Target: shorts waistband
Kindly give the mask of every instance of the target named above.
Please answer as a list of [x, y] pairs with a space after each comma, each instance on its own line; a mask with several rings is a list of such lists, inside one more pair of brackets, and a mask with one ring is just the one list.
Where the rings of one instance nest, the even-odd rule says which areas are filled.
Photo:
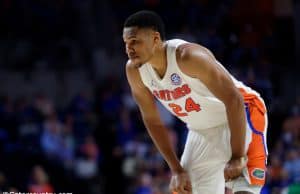
[[214, 131], [220, 129], [218, 130], [223, 129], [225, 129], [229, 128], [228, 125], [227, 121], [226, 123], [221, 124], [213, 127], [201, 129], [189, 128], [190, 130], [200, 132], [202, 133], [203, 131], [204, 133], [207, 132]]

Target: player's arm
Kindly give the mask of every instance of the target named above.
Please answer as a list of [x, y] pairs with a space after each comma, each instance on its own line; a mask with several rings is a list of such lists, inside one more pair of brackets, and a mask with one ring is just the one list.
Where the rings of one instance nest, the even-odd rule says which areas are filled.
[[143, 120], [148, 132], [156, 146], [159, 150], [168, 164], [172, 171], [177, 173], [183, 171], [177, 156], [169, 139], [168, 133], [168, 129], [165, 127], [160, 118], [159, 113], [155, 104], [155, 101], [153, 96], [143, 83], [139, 74], [138, 69], [130, 65], [129, 61], [126, 66], [126, 73], [129, 84], [130, 85], [132, 94], [139, 107]]
[[188, 43], [180, 46], [177, 50], [177, 59], [179, 64], [182, 71], [192, 77], [200, 79], [215, 96], [223, 102], [226, 108], [227, 117], [229, 125], [231, 132], [231, 139], [232, 159], [239, 159], [245, 155], [245, 137], [246, 127], [244, 107], [244, 103], [243, 98], [238, 90], [235, 86], [228, 72], [218, 64], [212, 53], [203, 47], [195, 44]]

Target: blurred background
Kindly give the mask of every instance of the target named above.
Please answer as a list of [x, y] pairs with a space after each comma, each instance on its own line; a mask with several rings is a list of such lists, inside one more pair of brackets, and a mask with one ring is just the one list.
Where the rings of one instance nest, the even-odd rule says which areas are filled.
[[[135, 11], [146, 9], [157, 11], [166, 23], [167, 38], [180, 38], [199, 43], [211, 49], [219, 61], [238, 79], [260, 92], [266, 102], [269, 113], [268, 144], [270, 153], [266, 185], [262, 194], [300, 193], [300, 67], [300, 2], [295, 0], [50, 0], [0, 0], [0, 191], [41, 192], [71, 192], [75, 194], [167, 194], [170, 174], [165, 163], [147, 135], [135, 103], [132, 98], [126, 81], [124, 67], [127, 59], [122, 38], [122, 29], [124, 20]], [[180, 122], [158, 105], [163, 119], [170, 130], [170, 136], [178, 155], [182, 153], [187, 130], [184, 124]]]

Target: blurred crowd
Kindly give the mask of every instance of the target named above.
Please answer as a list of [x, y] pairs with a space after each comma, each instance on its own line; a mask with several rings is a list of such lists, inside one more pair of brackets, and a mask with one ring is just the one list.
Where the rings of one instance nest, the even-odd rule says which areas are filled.
[[[97, 1], [93, 0], [59, 0], [49, 1], [5, 0], [0, 2], [0, 97], [0, 191], [57, 192], [65, 192], [95, 194], [113, 194], [117, 193], [140, 194], [167, 194], [170, 175], [168, 167], [148, 136], [135, 103], [131, 96], [124, 74], [124, 65], [126, 61], [122, 39], [122, 26], [125, 18], [136, 10], [149, 9], [157, 11], [166, 22], [167, 38], [180, 38], [201, 44], [209, 48], [220, 62], [237, 78], [260, 93], [266, 102], [269, 113], [268, 143], [269, 149], [269, 159], [267, 181], [262, 193], [269, 194], [300, 193], [300, 96], [295, 96], [290, 83], [294, 82], [295, 53], [293, 21], [293, 0], [287, 0], [218, 0], [210, 1], [206, 0], [172, 1], [146, 0], [142, 1], [128, 0]], [[187, 131], [185, 125], [173, 117], [157, 103], [163, 120], [168, 127], [173, 145], [179, 156], [182, 152]], [[80, 72], [73, 76], [66, 76], [73, 70]], [[85, 79], [80, 79], [81, 72], [85, 72]]]

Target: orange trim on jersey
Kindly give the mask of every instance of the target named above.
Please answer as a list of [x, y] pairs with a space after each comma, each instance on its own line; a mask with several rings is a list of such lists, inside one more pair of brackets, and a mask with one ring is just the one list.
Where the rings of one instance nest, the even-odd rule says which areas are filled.
[[266, 124], [265, 117], [266, 109], [264, 104], [259, 97], [254, 94], [245, 93], [247, 92], [244, 89], [240, 88], [240, 91], [244, 98], [244, 101], [247, 107], [246, 108], [248, 124], [252, 131], [252, 140], [249, 145], [247, 153], [248, 160], [247, 167], [250, 180], [250, 184], [263, 186], [265, 182], [266, 166], [266, 161], [267, 153], [264, 140], [264, 133], [266, 129]]
[[256, 106], [258, 109], [262, 114], [266, 113], [266, 109], [264, 104], [257, 95], [249, 93], [246, 92], [245, 89], [241, 88], [238, 88], [243, 97], [245, 103], [252, 107], [252, 106]]

